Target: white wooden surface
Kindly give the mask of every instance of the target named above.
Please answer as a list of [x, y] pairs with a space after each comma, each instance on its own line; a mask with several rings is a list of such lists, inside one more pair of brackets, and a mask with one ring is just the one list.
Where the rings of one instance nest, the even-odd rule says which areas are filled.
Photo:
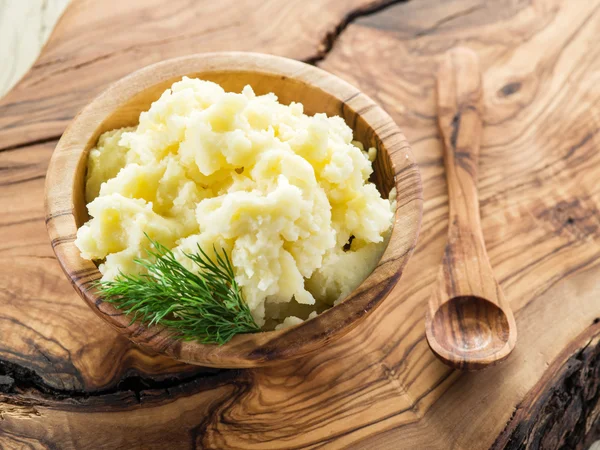
[[41, 49], [47, 40], [55, 24], [70, 0], [0, 0], [0, 97], [6, 93], [27, 71], [36, 59]]

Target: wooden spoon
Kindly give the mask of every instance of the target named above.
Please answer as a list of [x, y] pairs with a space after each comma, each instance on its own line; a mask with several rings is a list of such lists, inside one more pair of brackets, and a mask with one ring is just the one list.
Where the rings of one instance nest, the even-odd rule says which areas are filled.
[[517, 334], [514, 316], [493, 273], [487, 254], [481, 229], [477, 185], [477, 171], [482, 125], [482, 86], [477, 55], [469, 49], [457, 48], [449, 51], [440, 67], [438, 75], [438, 118], [445, 149], [444, 157], [449, 195], [449, 222], [448, 239], [437, 281], [430, 299], [426, 322], [426, 335], [430, 348], [443, 362], [457, 369], [470, 370], [482, 369], [506, 358], [515, 346]]

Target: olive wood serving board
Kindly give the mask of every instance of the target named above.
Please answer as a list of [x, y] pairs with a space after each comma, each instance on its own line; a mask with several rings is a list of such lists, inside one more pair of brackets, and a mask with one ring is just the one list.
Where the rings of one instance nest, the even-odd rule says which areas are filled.
[[[600, 106], [600, 0], [449, 0], [249, 1], [75, 0], [67, 9], [34, 67], [0, 103], [0, 429], [0, 448], [215, 448], [246, 449], [337, 448], [392, 449], [585, 448], [600, 435], [600, 212]], [[78, 110], [109, 83], [138, 68], [163, 59], [195, 52], [250, 49], [310, 61], [357, 86], [391, 114], [411, 143], [423, 177], [424, 213], [419, 243], [397, 287], [378, 310], [346, 336], [313, 356], [280, 366], [248, 370], [217, 370], [188, 366], [144, 352], [110, 329], [78, 298], [55, 261], [43, 223], [43, 186], [48, 160], [62, 131]], [[425, 313], [446, 241], [448, 206], [441, 139], [436, 124], [435, 86], [437, 66], [448, 49], [459, 45], [471, 48], [480, 58], [484, 90], [483, 131], [478, 169], [482, 233], [495, 276], [515, 314], [520, 340], [510, 357], [501, 364], [478, 373], [455, 372], [436, 359], [425, 341]]]

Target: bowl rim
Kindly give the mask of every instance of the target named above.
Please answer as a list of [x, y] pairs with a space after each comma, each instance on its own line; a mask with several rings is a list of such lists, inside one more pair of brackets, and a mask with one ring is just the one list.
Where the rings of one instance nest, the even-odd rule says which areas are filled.
[[[45, 220], [52, 247], [63, 270], [80, 296], [96, 314], [136, 344], [185, 362], [204, 366], [228, 368], [245, 368], [267, 365], [304, 356], [347, 333], [379, 305], [397, 282], [416, 244], [422, 217], [422, 188], [420, 174], [407, 140], [389, 115], [370, 98], [353, 86], [330, 73], [302, 62], [278, 56], [246, 52], [219, 52], [198, 54], [165, 60], [140, 69], [114, 82], [82, 109], [71, 122], [58, 142], [49, 164], [45, 187]], [[346, 109], [364, 120], [387, 151], [391, 160], [397, 194], [397, 204], [390, 241], [375, 269], [344, 301], [310, 320], [283, 330], [237, 335], [225, 345], [201, 344], [194, 341], [183, 342], [174, 338], [171, 331], [161, 326], [145, 327], [129, 318], [99, 297], [90, 284], [101, 276], [93, 261], [83, 260], [74, 244], [77, 230], [75, 215], [75, 189], [77, 171], [81, 169], [82, 160], [87, 160], [87, 142], [109, 114], [137, 94], [167, 80], [184, 76], [226, 71], [237, 72], [253, 72], [289, 78], [319, 89], [341, 101], [342, 111]]]

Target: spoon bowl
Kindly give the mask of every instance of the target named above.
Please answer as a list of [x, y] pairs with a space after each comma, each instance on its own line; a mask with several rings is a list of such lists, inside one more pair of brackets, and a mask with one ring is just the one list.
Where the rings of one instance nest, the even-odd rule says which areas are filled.
[[489, 365], [491, 361], [497, 361], [507, 356], [510, 352], [511, 348], [510, 344], [509, 319], [504, 311], [497, 305], [483, 298], [475, 296], [459, 296], [451, 299], [443, 304], [436, 312], [431, 320], [432, 324], [428, 329], [427, 339], [433, 350], [449, 365], [457, 359], [468, 360], [472, 369], [482, 368]]

